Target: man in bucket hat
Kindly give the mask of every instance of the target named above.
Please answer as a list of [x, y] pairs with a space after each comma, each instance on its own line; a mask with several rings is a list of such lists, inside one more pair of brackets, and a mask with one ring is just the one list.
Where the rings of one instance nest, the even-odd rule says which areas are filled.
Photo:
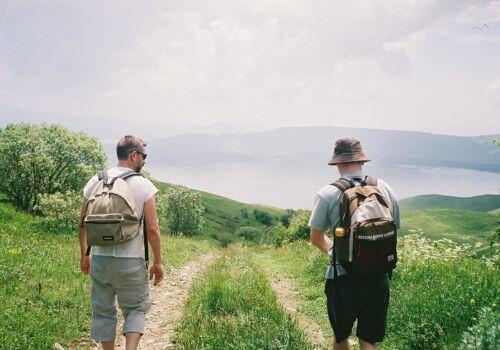
[[[387, 273], [361, 277], [347, 272], [339, 262], [337, 257], [327, 268], [325, 292], [327, 299], [327, 308], [329, 319], [335, 335], [334, 349], [338, 350], [351, 349], [348, 340], [355, 322], [357, 320], [357, 334], [362, 350], [370, 350], [377, 349], [376, 343], [381, 342], [385, 334], [387, 313], [389, 300], [389, 282]], [[313, 209], [309, 223], [311, 230], [311, 242], [322, 251], [330, 255], [334, 255], [333, 242], [325, 233], [329, 229], [336, 230], [340, 225], [340, 203], [343, 196], [343, 191], [332, 184], [321, 188], [317, 193], [314, 200]], [[328, 164], [337, 166], [341, 179], [355, 186], [367, 183], [363, 167], [364, 163], [370, 160], [363, 152], [360, 142], [353, 138], [343, 138], [336, 141], [333, 156]], [[399, 207], [397, 198], [394, 192], [387, 183], [379, 179], [371, 178], [376, 180], [375, 185], [385, 197], [396, 228], [400, 227]]]

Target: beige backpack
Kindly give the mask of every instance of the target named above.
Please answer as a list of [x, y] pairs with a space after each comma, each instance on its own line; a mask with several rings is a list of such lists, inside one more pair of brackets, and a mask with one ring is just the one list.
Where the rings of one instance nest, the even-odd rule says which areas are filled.
[[85, 213], [84, 223], [86, 231], [88, 249], [87, 254], [89, 254], [91, 246], [106, 246], [122, 244], [138, 236], [140, 231], [143, 218], [138, 217], [133, 199], [129, 192], [129, 186], [125, 180], [134, 176], [143, 176], [132, 170], [126, 171], [116, 177], [108, 177], [106, 170], [98, 172], [98, 182], [88, 200]]

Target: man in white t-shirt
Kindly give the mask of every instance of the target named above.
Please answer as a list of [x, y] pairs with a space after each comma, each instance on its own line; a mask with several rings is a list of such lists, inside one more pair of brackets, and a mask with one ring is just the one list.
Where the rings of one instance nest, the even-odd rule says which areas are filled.
[[[137, 211], [137, 217], [144, 215], [146, 227], [141, 227], [139, 235], [130, 241], [117, 245], [92, 247], [93, 252], [92, 259], [87, 254], [87, 243], [84, 219], [87, 202], [99, 180], [97, 175], [90, 179], [84, 189], [84, 198], [80, 217], [79, 234], [81, 254], [81, 269], [84, 274], [90, 275], [92, 280], [91, 299], [92, 310], [91, 331], [91, 337], [102, 344], [104, 350], [113, 350], [116, 334], [117, 314], [116, 299], [123, 312], [124, 318], [123, 333], [126, 337], [126, 346], [127, 350], [137, 349], [140, 338], [144, 333], [146, 313], [151, 304], [146, 257], [146, 250], [143, 230], [146, 229], [146, 235], [153, 254], [153, 263], [151, 267], [149, 279], [154, 279], [155, 286], [163, 280], [164, 272], [161, 262], [160, 243], [160, 234], [157, 221], [155, 196], [158, 191], [151, 181], [141, 176], [134, 176], [126, 179]], [[131, 169], [139, 173], [144, 164], [147, 155], [145, 151], [146, 143], [134, 136], [127, 135], [120, 140], [117, 145], [118, 166], [107, 170], [107, 177], [115, 177]]]

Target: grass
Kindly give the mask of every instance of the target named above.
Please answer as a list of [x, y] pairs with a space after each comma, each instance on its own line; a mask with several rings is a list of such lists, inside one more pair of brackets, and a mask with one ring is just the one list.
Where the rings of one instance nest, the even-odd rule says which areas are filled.
[[486, 213], [476, 212], [461, 210], [439, 209], [430, 209], [428, 210], [413, 210], [402, 213], [402, 228], [400, 233], [404, 235], [417, 230], [421, 229], [428, 238], [435, 239], [447, 238], [459, 243], [468, 243], [472, 245], [479, 242], [483, 245], [487, 245], [486, 234], [499, 226], [500, 217]]
[[[186, 312], [177, 330], [177, 344], [182, 349], [232, 348], [237, 349], [307, 349], [312, 347], [295, 323], [277, 303], [275, 295], [259, 268], [260, 264], [286, 275], [299, 287], [300, 311], [321, 325], [326, 335], [331, 332], [325, 311], [324, 276], [328, 258], [306, 243], [297, 242], [278, 249], [258, 245], [249, 249], [235, 248], [206, 272], [192, 287]], [[0, 193], [0, 295], [4, 300], [0, 315], [0, 349], [49, 349], [56, 341], [65, 347], [88, 338], [90, 314], [89, 291], [89, 278], [82, 275], [79, 269], [79, 252], [76, 232], [47, 233], [38, 220], [10, 207]], [[455, 349], [465, 327], [471, 326], [481, 307], [500, 303], [499, 272], [487, 267], [480, 261], [462, 257], [458, 259], [424, 263], [417, 261], [399, 263], [392, 282], [391, 307], [387, 339], [382, 345], [382, 349], [420, 349], [444, 348]], [[264, 210], [276, 218], [283, 212], [279, 209], [242, 203], [201, 191], [206, 209], [206, 225], [201, 239], [162, 237], [162, 254], [166, 269], [183, 264], [201, 254], [216, 249], [212, 240], [202, 238], [214, 235], [228, 235], [228, 242], [238, 227], [247, 226], [265, 231], [265, 227], [253, 217], [253, 209]], [[450, 209], [404, 211], [402, 235], [420, 229], [431, 239], [449, 238], [455, 241], [486, 245], [484, 234], [498, 226], [499, 217], [492, 214]], [[242, 208], [249, 213], [246, 219], [242, 213]]]
[[[481, 261], [465, 257], [460, 257], [453, 259], [441, 259], [439, 254], [431, 260], [424, 260], [425, 253], [415, 251], [415, 259], [411, 261], [402, 261], [395, 270], [391, 284], [391, 301], [388, 319], [388, 330], [386, 339], [379, 348], [392, 350], [421, 349], [457, 349], [463, 332], [473, 324], [478, 311], [484, 306], [499, 305], [500, 297], [500, 273], [497, 269], [488, 267]], [[258, 257], [262, 262], [279, 270], [292, 279], [299, 288], [299, 296], [301, 303], [300, 311], [304, 313], [329, 330], [326, 312], [324, 291], [324, 278], [328, 262], [328, 258], [318, 252], [316, 248], [304, 242], [297, 242], [278, 249], [269, 248]]]
[[[0, 349], [50, 349], [56, 341], [66, 347], [74, 340], [89, 338], [90, 304], [89, 300], [90, 280], [80, 272], [78, 239], [76, 233], [47, 234], [37, 229], [37, 221], [28, 215], [17, 211], [7, 204], [0, 202], [0, 295], [4, 301], [0, 312]], [[162, 253], [164, 264], [167, 270], [172, 266], [180, 265], [200, 254], [216, 248], [207, 241], [183, 238], [162, 237]]]
[[298, 288], [298, 296], [302, 302], [299, 305], [298, 311], [302, 313], [322, 327], [323, 332], [328, 335], [332, 333], [326, 312], [326, 301], [324, 291], [325, 275], [329, 260], [327, 256], [309, 244], [303, 241], [287, 244], [281, 248], [273, 248], [268, 246], [264, 249], [254, 249], [255, 259], [263, 266], [273, 272], [284, 276], [291, 281]]
[[298, 329], [295, 321], [278, 305], [277, 298], [266, 279], [253, 262], [248, 250], [241, 248], [234, 248], [211, 267], [194, 283], [190, 290], [187, 306], [182, 320], [177, 328], [175, 340], [177, 349], [309, 349], [313, 348], [302, 331]]

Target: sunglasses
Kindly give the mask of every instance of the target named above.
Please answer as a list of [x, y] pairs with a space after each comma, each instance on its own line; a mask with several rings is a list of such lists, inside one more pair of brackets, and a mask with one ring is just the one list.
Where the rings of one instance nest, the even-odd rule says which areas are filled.
[[136, 150], [132, 150], [128, 153], [135, 152], [142, 155], [144, 161], [145, 159], [146, 161], [147, 155], [147, 154]]

